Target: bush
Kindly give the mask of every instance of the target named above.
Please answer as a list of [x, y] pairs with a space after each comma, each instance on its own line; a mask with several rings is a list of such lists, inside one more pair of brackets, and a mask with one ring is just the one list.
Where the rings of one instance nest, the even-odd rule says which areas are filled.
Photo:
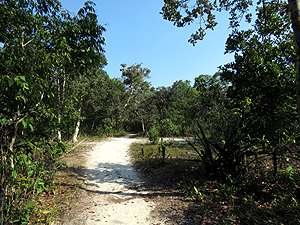
[[40, 203], [36, 201], [36, 197], [43, 192], [48, 192], [53, 180], [53, 176], [56, 171], [55, 163], [58, 156], [62, 155], [65, 150], [65, 146], [59, 142], [49, 142], [45, 140], [42, 140], [38, 143], [26, 142], [20, 143], [18, 147], [14, 149], [13, 157], [14, 163], [14, 168], [9, 164], [4, 156], [8, 150], [5, 146], [1, 146], [2, 156], [0, 160], [7, 163], [0, 165], [0, 178], [5, 182], [0, 184], [0, 190], [7, 190], [6, 192], [2, 192], [1, 199], [1, 213], [4, 218], [4, 224], [28, 224], [30, 220], [31, 215], [37, 212], [36, 208]]
[[189, 142], [189, 144], [193, 149], [199, 156], [200, 160], [204, 163], [205, 169], [207, 174], [218, 174], [227, 175], [235, 177], [241, 174], [249, 165], [247, 162], [247, 157], [253, 156], [258, 154], [257, 150], [257, 146], [262, 145], [264, 141], [257, 140], [251, 141], [248, 137], [247, 132], [237, 128], [230, 133], [225, 134], [225, 140], [212, 141], [207, 138], [205, 133], [200, 123], [197, 123], [198, 127], [198, 130], [194, 130], [196, 138], [199, 141], [195, 143]]
[[169, 137], [174, 135], [175, 133], [176, 135], [177, 130], [177, 126], [169, 119], [165, 119], [161, 121], [160, 130], [160, 135], [163, 137]]
[[154, 126], [149, 132], [149, 140], [152, 144], [156, 144], [158, 142], [159, 136], [159, 132]]

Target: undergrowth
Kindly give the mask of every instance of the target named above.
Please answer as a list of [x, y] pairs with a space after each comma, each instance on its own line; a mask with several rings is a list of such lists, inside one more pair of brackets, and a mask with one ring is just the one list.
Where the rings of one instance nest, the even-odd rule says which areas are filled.
[[132, 147], [132, 155], [134, 159], [134, 164], [145, 180], [148, 186], [154, 190], [160, 190], [164, 192], [180, 193], [186, 196], [182, 204], [185, 208], [186, 214], [193, 218], [194, 223], [190, 222], [189, 224], [196, 224], [202, 221], [201, 224], [296, 224], [300, 224], [300, 209], [299, 205], [300, 197], [300, 190], [299, 185], [300, 177], [298, 165], [292, 163], [293, 167], [287, 163], [281, 165], [283, 169], [279, 170], [275, 178], [272, 168], [272, 160], [267, 158], [263, 158], [256, 164], [250, 166], [245, 174], [234, 178], [227, 176], [210, 176], [205, 173], [205, 169], [203, 164], [197, 161], [197, 156], [186, 143], [180, 143], [174, 142], [167, 144], [166, 153], [167, 157], [164, 161], [158, 150], [160, 145], [146, 144], [134, 144]]
[[[3, 216], [3, 224], [49, 224], [53, 218], [70, 207], [69, 203], [71, 198], [76, 198], [76, 193], [78, 185], [76, 176], [80, 176], [81, 167], [77, 168], [74, 164], [71, 167], [65, 164], [66, 154], [71, 155], [76, 155], [80, 146], [73, 150], [71, 144], [41, 142], [30, 145], [31, 152], [24, 153], [25, 146], [29, 143], [25, 143], [20, 148], [19, 154], [14, 154], [18, 163], [10, 173], [12, 175], [6, 179], [6, 194], [3, 200], [4, 205]], [[6, 170], [11, 169], [8, 164]], [[76, 165], [78, 160], [74, 160]], [[6, 169], [2, 167], [2, 172]], [[77, 163], [82, 164], [82, 162]]]

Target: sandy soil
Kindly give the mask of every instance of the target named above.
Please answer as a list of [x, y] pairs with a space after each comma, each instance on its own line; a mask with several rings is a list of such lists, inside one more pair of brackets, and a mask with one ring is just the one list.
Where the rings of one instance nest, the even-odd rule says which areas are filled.
[[[75, 212], [72, 217], [61, 224], [83, 224], [87, 225], [102, 224], [124, 224], [129, 225], [138, 224], [145, 225], [164, 224], [164, 218], [155, 218], [153, 212], [150, 217], [150, 212], [155, 209], [155, 204], [144, 197], [149, 193], [144, 189], [142, 182], [133, 168], [128, 151], [130, 146], [133, 142], [140, 141], [128, 135], [120, 138], [110, 138], [99, 142], [95, 142], [93, 148], [88, 154], [86, 159], [85, 172], [88, 177], [84, 184], [81, 188], [85, 189], [88, 193], [85, 200], [83, 199], [84, 206]], [[78, 203], [82, 205], [83, 203]]]

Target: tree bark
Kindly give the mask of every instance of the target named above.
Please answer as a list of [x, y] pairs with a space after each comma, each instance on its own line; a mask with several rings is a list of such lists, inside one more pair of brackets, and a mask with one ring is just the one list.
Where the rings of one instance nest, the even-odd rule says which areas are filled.
[[141, 119], [142, 125], [142, 131], [145, 132], [145, 126], [144, 121], [145, 120]]
[[[64, 106], [65, 94], [66, 79], [66, 75], [64, 73], [63, 76], [62, 88], [60, 87], [60, 83], [59, 76], [57, 80], [58, 90], [58, 99], [59, 105], [60, 103], [62, 108]], [[59, 125], [60, 125], [62, 118], [63, 113], [63, 109], [61, 108], [58, 113], [58, 121]], [[60, 126], [57, 132], [57, 137], [59, 141], [61, 141], [62, 135], [61, 136], [61, 132], [60, 128], [61, 130]]]
[[145, 132], [145, 126], [143, 118], [139, 113], [137, 110], [135, 112], [136, 114], [139, 118], [141, 122], [142, 127], [142, 131]]
[[95, 120], [94, 119], [90, 130], [92, 132], [94, 128], [95, 124]]
[[288, 1], [289, 5], [290, 16], [291, 18], [293, 31], [294, 33], [294, 38], [296, 50], [296, 66], [295, 64], [296, 70], [296, 93], [297, 103], [297, 107], [299, 118], [299, 123], [300, 121], [300, 0], [290, 0]]
[[[60, 142], [61, 140], [61, 132], [60, 127], [57, 132], [57, 137]], [[60, 125], [61, 121], [61, 114], [59, 114], [58, 117], [58, 122]]]
[[78, 136], [80, 125], [80, 120], [81, 110], [81, 106], [78, 111], [79, 115], [79, 118], [78, 118], [74, 134], [72, 140], [72, 142], [78, 142], [77, 138]]
[[131, 87], [131, 92], [129, 98], [127, 100], [125, 106], [124, 104], [124, 108], [123, 111], [124, 111], [126, 107], [129, 103], [130, 100], [132, 96], [134, 91], [133, 87]]

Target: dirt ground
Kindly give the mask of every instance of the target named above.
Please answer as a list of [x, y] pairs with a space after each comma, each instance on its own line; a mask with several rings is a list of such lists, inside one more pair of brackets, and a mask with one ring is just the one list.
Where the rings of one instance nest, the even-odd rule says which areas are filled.
[[156, 211], [156, 203], [149, 198], [151, 194], [145, 188], [142, 181], [137, 174], [132, 165], [128, 151], [130, 146], [134, 142], [141, 141], [141, 139], [132, 138], [128, 135], [120, 138], [109, 138], [101, 141], [83, 142], [72, 152], [62, 159], [66, 162], [65, 169], [58, 174], [64, 177], [64, 185], [73, 185], [72, 182], [76, 181], [76, 191], [71, 193], [68, 199], [69, 204], [69, 208], [61, 213], [59, 217], [52, 224], [83, 224], [87, 225], [100, 224], [165, 224], [165, 219], [158, 213], [152, 213]]
[[[66, 201], [58, 203], [63, 205], [63, 210], [54, 220], [53, 224], [126, 224], [130, 225], [139, 224], [159, 225], [238, 224], [270, 224], [269, 219], [276, 218], [275, 214], [264, 218], [264, 212], [270, 210], [270, 204], [274, 198], [274, 191], [284, 188], [291, 189], [287, 186], [271, 183], [266, 186], [257, 173], [253, 178], [256, 184], [262, 187], [264, 197], [246, 204], [244, 200], [246, 186], [241, 186], [234, 192], [230, 191], [230, 195], [227, 194], [228, 190], [222, 190], [224, 181], [219, 178], [205, 175], [203, 165], [195, 161], [185, 160], [181, 157], [170, 157], [164, 161], [158, 160], [154, 157], [147, 158], [143, 153], [143, 146], [153, 147], [146, 145], [133, 145], [131, 154], [140, 154], [140, 156], [134, 156], [135, 160], [133, 161], [128, 150], [130, 145], [135, 142], [140, 142], [144, 140], [128, 136], [120, 138], [111, 138], [100, 141], [84, 141], [64, 157], [65, 167], [60, 169], [57, 179], [65, 189]], [[286, 210], [284, 204], [282, 210], [288, 218], [286, 221], [296, 221], [290, 208]], [[202, 199], [195, 195], [194, 187], [201, 188], [204, 198]], [[263, 161], [264, 168], [271, 165], [271, 161]], [[249, 213], [259, 219], [252, 220], [247, 217]], [[296, 224], [288, 222], [280, 224]], [[250, 188], [249, 193], [253, 193]]]

